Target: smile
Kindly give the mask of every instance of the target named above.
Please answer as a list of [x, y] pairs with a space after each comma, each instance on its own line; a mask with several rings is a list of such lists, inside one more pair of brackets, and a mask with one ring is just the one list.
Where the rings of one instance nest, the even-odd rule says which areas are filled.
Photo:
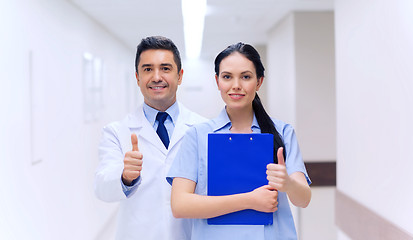
[[229, 96], [233, 99], [239, 99], [245, 96], [244, 94], [229, 94]]
[[148, 88], [155, 90], [159, 90], [165, 88], [166, 88], [166, 86], [152, 86]]

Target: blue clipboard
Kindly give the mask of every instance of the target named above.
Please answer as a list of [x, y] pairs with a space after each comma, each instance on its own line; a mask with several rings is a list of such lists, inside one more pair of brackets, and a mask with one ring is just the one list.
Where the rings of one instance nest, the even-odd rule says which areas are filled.
[[[273, 135], [268, 133], [260, 134], [230, 134], [210, 133], [208, 136], [208, 174], [207, 191], [209, 196], [218, 196], [249, 192], [257, 188], [268, 184], [266, 177], [266, 165], [273, 162], [273, 151], [274, 147], [273, 142]], [[268, 225], [273, 223], [273, 213], [266, 213], [257, 211], [250, 209], [240, 211], [208, 219], [207, 222], [211, 225]]]

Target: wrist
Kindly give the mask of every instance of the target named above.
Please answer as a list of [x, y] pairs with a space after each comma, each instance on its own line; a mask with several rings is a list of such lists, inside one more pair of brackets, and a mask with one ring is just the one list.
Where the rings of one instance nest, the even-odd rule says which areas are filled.
[[122, 181], [125, 186], [131, 186], [132, 185], [132, 181], [134, 180], [131, 180], [125, 179], [123, 175], [122, 174], [121, 179]]
[[289, 194], [294, 190], [296, 185], [298, 184], [293, 178], [289, 178], [289, 179], [286, 183], [285, 191], [288, 195]]
[[254, 203], [254, 198], [252, 196], [252, 192], [246, 192], [248, 193], [244, 193], [240, 194], [241, 200], [241, 208], [244, 209], [253, 209]]

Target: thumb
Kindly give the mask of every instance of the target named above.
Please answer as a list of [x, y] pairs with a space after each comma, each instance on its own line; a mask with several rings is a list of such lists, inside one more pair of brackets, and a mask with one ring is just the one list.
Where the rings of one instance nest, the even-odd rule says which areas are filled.
[[137, 135], [133, 133], [132, 135], [131, 133], [132, 152], [133, 151], [139, 151], [138, 146], [138, 142]]
[[261, 187], [265, 188], [263, 189], [272, 190], [277, 190], [275, 188], [269, 185], [265, 185]]
[[283, 165], [285, 165], [284, 155], [283, 154], [283, 147], [279, 147], [281, 148], [278, 148], [277, 152], [278, 164]]

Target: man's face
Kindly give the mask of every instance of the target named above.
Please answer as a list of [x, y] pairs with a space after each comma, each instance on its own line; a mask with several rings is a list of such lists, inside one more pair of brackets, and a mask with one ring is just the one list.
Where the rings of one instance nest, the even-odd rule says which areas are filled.
[[168, 50], [158, 49], [150, 49], [141, 53], [138, 65], [138, 71], [136, 74], [137, 82], [144, 97], [145, 103], [154, 108], [160, 111], [164, 111], [172, 105], [176, 100], [176, 93], [178, 86], [182, 81], [183, 70], [182, 69], [178, 72], [177, 66], [174, 60], [174, 57], [172, 52]]

